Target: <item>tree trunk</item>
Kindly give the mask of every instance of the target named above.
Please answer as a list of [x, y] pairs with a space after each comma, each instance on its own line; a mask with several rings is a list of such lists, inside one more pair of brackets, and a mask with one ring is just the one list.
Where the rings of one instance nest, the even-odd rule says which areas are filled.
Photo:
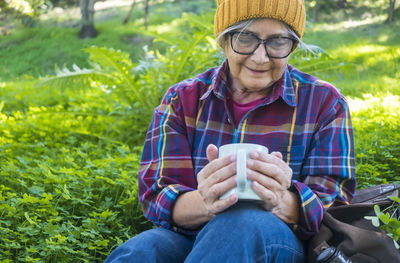
[[385, 23], [390, 23], [394, 21], [395, 19], [395, 12], [396, 0], [390, 0], [389, 3], [388, 19], [387, 19]]
[[82, 23], [82, 27], [80, 32], [79, 33], [79, 37], [82, 38], [95, 38], [98, 34], [94, 26], [94, 13], [95, 13], [94, 9], [94, 5], [96, 1], [97, 0], [80, 0], [80, 6], [82, 17], [81, 21]]
[[131, 16], [134, 9], [135, 3], [136, 5], [136, 0], [133, 0], [132, 4], [131, 5], [130, 9], [127, 15], [123, 21], [123, 24], [126, 24], [129, 20]]
[[348, 0], [339, 0], [339, 2], [337, 4], [338, 8], [344, 9], [346, 7], [347, 1]]
[[319, 20], [319, 12], [320, 4], [320, 0], [316, 0], [316, 3], [313, 9], [313, 20], [314, 22], [318, 22]]
[[145, 28], [147, 31], [148, 27], [148, 22], [149, 8], [149, 4], [150, 0], [146, 0], [145, 5]]

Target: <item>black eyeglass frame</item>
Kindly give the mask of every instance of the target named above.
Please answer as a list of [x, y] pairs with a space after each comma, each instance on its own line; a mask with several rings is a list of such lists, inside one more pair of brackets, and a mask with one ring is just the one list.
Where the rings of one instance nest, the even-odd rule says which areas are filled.
[[[261, 39], [256, 35], [250, 32], [231, 31], [233, 32], [229, 32], [230, 38], [231, 47], [234, 52], [241, 55], [250, 55], [254, 53], [259, 47], [262, 42], [266, 52], [266, 53], [269, 58], [282, 59], [287, 57], [292, 53], [295, 48], [298, 41], [298, 40], [294, 38], [281, 36], [277, 37], [277, 36], [266, 38], [268, 39]], [[252, 52], [238, 52], [238, 51], [234, 49], [233, 40], [233, 36], [236, 34], [241, 34], [243, 33], [250, 34], [254, 36], [258, 41], [257, 45]], [[292, 45], [291, 49], [287, 55], [282, 57], [279, 57], [271, 56], [268, 51], [267, 47], [267, 43], [272, 39], [276, 39], [277, 38], [281, 38], [288, 39], [292, 41]]]

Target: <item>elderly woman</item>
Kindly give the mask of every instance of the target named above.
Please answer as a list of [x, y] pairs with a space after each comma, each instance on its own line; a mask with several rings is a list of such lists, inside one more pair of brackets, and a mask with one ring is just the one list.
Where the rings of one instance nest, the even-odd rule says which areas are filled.
[[[120, 246], [108, 258], [106, 262], [300, 262], [305, 261], [304, 242], [317, 232], [325, 209], [337, 203], [349, 203], [355, 191], [354, 157], [352, 129], [349, 110], [344, 97], [332, 85], [300, 71], [288, 64], [288, 58], [301, 41], [305, 25], [305, 9], [303, 0], [219, 0], [215, 20], [215, 35], [226, 56], [226, 60], [220, 67], [212, 68], [192, 79], [182, 81], [169, 89], [160, 106], [155, 109], [145, 142], [139, 175], [139, 194], [145, 216], [156, 225], [161, 227], [143, 232]], [[253, 152], [247, 164], [247, 177], [252, 183], [252, 188], [262, 200], [262, 203], [241, 202], [235, 194], [220, 200], [221, 195], [236, 186], [236, 158], [231, 155], [218, 159], [218, 146], [239, 142], [260, 144], [267, 147], [271, 153]]]

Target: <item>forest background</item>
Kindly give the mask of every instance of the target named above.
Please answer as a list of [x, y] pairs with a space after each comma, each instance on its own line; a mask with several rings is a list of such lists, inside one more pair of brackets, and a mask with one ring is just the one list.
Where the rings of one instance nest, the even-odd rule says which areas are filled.
[[[143, 217], [137, 198], [137, 174], [144, 137], [154, 109], [159, 103], [166, 89], [178, 81], [195, 75], [222, 62], [223, 57], [213, 37], [213, 18], [216, 2], [207, 0], [137, 0], [128, 18], [134, 0], [119, 0], [93, 1], [93, 16], [82, 16], [78, 0], [0, 0], [0, 262], [103, 262], [107, 255], [118, 245], [151, 226]], [[308, 19], [304, 42], [320, 47], [319, 52], [315, 55], [298, 50], [290, 57], [290, 63], [301, 70], [333, 83], [346, 96], [351, 110], [354, 129], [358, 188], [384, 183], [400, 183], [400, 2], [391, 0], [316, 0], [307, 2]], [[400, 224], [397, 218], [386, 224], [389, 233], [396, 241], [400, 236]], [[90, 38], [80, 34], [84, 26], [90, 24], [96, 32]]]

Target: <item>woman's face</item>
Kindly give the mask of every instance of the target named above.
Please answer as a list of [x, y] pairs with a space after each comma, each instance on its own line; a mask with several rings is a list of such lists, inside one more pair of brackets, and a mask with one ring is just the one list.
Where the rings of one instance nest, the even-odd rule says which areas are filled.
[[[228, 60], [228, 64], [230, 69], [230, 77], [233, 93], [237, 92], [242, 93], [253, 93], [265, 96], [268, 92], [270, 87], [278, 80], [280, 79], [283, 74], [288, 62], [288, 57], [281, 59], [269, 58], [263, 44], [260, 44], [253, 54], [247, 55], [242, 55], [233, 51], [229, 39], [225, 48], [225, 54]], [[284, 24], [276, 20], [270, 19], [258, 19], [245, 29], [246, 32], [251, 32], [261, 39], [266, 39], [272, 36], [281, 36], [288, 37], [290, 36], [287, 29]]]

